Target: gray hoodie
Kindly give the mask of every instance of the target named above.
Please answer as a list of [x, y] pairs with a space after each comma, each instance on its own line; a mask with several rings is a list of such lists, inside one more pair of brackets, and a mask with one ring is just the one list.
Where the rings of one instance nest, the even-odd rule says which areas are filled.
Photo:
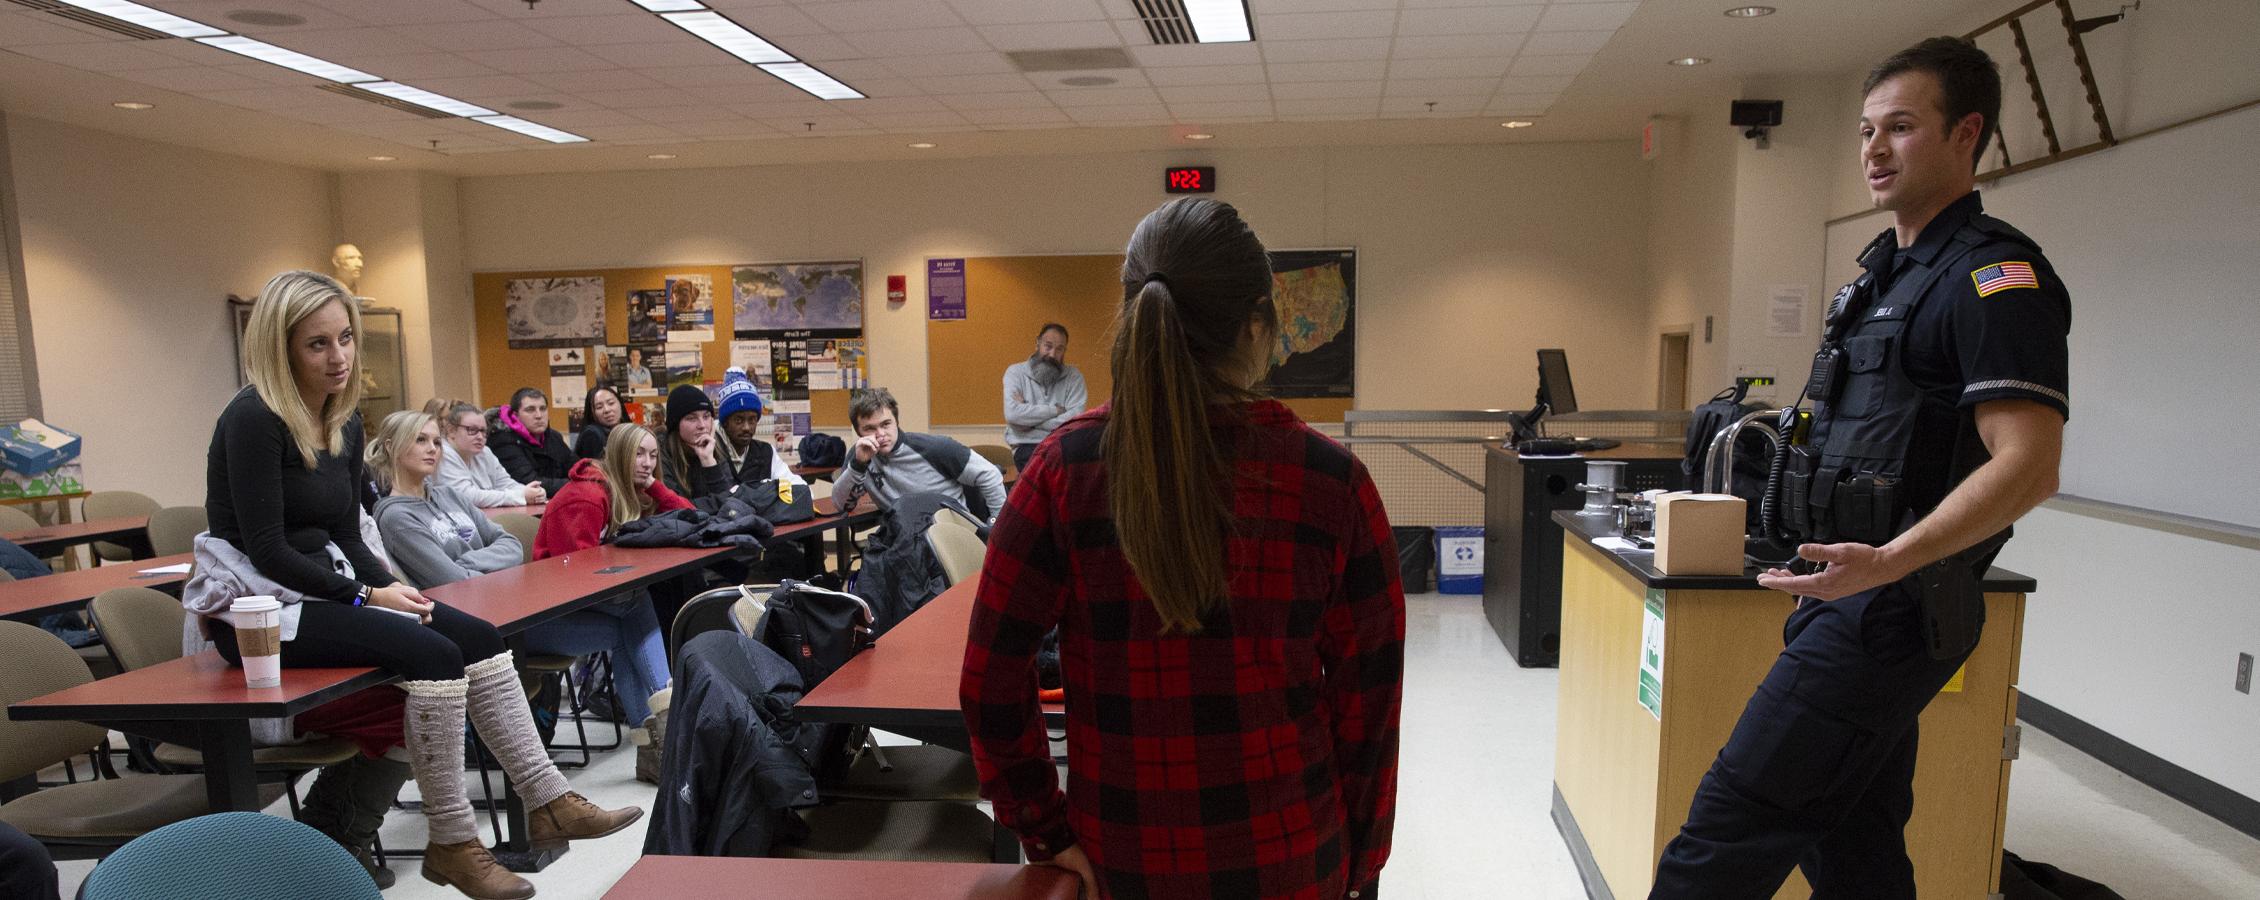
[[391, 495], [376, 503], [375, 517], [394, 566], [407, 581], [420, 590], [524, 564], [527, 554], [518, 540], [483, 514], [463, 495], [427, 480], [425, 498]]

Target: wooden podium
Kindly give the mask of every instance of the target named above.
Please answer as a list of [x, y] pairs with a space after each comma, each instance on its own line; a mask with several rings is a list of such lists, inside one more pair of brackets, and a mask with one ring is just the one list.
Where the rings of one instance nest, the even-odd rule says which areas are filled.
[[[1793, 605], [1788, 595], [1757, 587], [1753, 570], [1742, 576], [1664, 576], [1653, 569], [1651, 552], [1615, 553], [1594, 546], [1585, 520], [1566, 512], [1553, 515], [1564, 530], [1559, 693], [1553, 815], [1593, 899], [1646, 897], [1662, 850], [1684, 822], [1698, 784], [1782, 647], [1782, 626]], [[2026, 592], [2035, 589], [2031, 579], [1996, 568], [1983, 579], [1987, 619], [1982, 639], [1958, 680], [1933, 700], [1921, 717], [1915, 812], [1905, 832], [1922, 898], [1981, 900], [1998, 890], [2008, 782], [2016, 745], [2015, 688]], [[1643, 632], [1652, 607], [1661, 612], [1662, 645], [1658, 713], [1642, 703]], [[1807, 897], [1812, 891], [1794, 872], [1776, 897]]]

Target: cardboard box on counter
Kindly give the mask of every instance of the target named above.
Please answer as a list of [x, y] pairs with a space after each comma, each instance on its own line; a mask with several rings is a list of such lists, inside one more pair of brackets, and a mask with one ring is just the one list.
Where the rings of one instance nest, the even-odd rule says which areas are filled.
[[1746, 500], [1729, 494], [1672, 493], [1657, 497], [1655, 513], [1656, 533], [1655, 565], [1665, 575], [1741, 575], [1744, 570], [1744, 535]]

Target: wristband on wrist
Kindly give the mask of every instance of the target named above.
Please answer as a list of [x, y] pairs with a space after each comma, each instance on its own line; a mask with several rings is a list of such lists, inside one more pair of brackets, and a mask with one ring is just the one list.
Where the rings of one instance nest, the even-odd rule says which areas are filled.
[[365, 606], [371, 598], [371, 593], [370, 588], [366, 585], [359, 585], [351, 605], [358, 607]]

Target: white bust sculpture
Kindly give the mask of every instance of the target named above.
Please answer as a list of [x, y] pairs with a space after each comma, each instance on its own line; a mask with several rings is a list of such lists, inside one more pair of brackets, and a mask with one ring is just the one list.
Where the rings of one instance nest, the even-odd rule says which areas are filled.
[[362, 253], [353, 243], [341, 243], [334, 249], [332, 258], [333, 276], [351, 292], [357, 291], [357, 282], [362, 273], [364, 266]]

